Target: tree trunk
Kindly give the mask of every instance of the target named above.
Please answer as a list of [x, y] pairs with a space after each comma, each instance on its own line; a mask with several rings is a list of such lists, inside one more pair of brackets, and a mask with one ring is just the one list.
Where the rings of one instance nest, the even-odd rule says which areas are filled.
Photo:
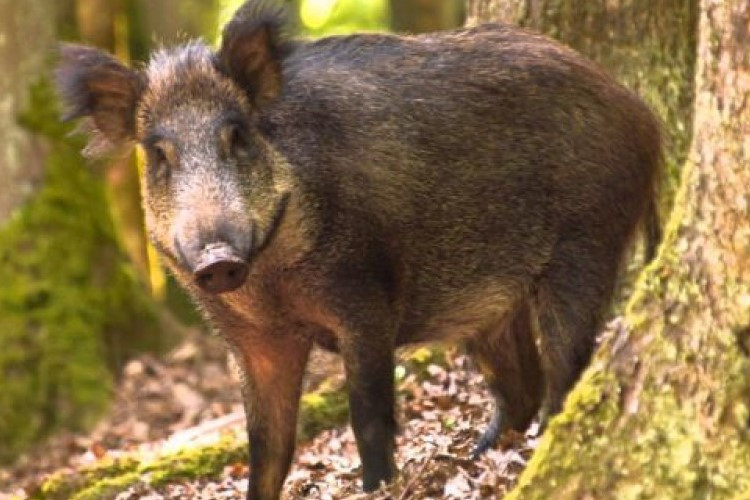
[[747, 498], [750, 494], [750, 308], [750, 97], [750, 0], [701, 0], [696, 85], [694, 135], [688, 161], [682, 173], [681, 185], [660, 255], [642, 276], [622, 322], [608, 333], [589, 369], [569, 397], [563, 413], [553, 420], [511, 498]]
[[[134, 155], [127, 155], [109, 161], [104, 171], [110, 207], [120, 241], [143, 282], [150, 281], [151, 276], [142, 210], [137, 168]], [[96, 46], [114, 54], [128, 61], [130, 54], [130, 25], [127, 6], [124, 0], [76, 0], [76, 24], [79, 32], [75, 38], [86, 44]]]
[[28, 102], [28, 88], [45, 63], [44, 56], [53, 35], [53, 17], [48, 15], [48, 2], [39, 1], [19, 2], [12, 0], [0, 0], [0, 32], [2, 36], [0, 43], [0, 143], [3, 149], [0, 159], [0, 225], [34, 191], [41, 179], [43, 164], [40, 145], [33, 136], [18, 125], [16, 116]]
[[468, 24], [474, 25], [485, 21], [500, 21], [531, 28], [558, 39], [606, 67], [615, 78], [642, 96], [659, 115], [665, 124], [668, 137], [667, 146], [667, 170], [663, 193], [663, 206], [669, 206], [679, 183], [680, 170], [685, 161], [691, 136], [698, 9], [698, 0], [613, 0], [591, 1], [569, 0], [467, 0]]
[[458, 0], [390, 0], [390, 26], [393, 31], [409, 33], [423, 33], [453, 28], [461, 25], [464, 15], [462, 2]]

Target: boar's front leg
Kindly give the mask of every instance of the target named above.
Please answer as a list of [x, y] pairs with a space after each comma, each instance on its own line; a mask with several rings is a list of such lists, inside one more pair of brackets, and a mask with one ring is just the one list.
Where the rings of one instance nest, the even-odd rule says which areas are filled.
[[377, 489], [382, 481], [390, 482], [395, 472], [395, 466], [393, 458], [396, 427], [394, 415], [394, 372], [393, 347], [387, 336], [378, 335], [377, 331], [361, 331], [341, 344], [341, 350], [346, 370], [351, 422], [363, 468], [363, 489], [368, 492]]
[[277, 331], [261, 335], [257, 334], [233, 339], [245, 376], [244, 392], [250, 448], [250, 477], [247, 499], [252, 500], [274, 500], [278, 499], [293, 456], [295, 443], [297, 418], [302, 381], [306, 364], [311, 347], [310, 343], [299, 338], [281, 335]]

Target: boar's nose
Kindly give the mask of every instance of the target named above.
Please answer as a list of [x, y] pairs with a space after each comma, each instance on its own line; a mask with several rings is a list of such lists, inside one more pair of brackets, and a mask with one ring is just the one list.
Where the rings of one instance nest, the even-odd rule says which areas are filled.
[[196, 282], [202, 290], [210, 293], [217, 294], [233, 291], [245, 283], [248, 273], [248, 265], [230, 246], [222, 243], [210, 245], [204, 248], [199, 257], [197, 266], [193, 272]]

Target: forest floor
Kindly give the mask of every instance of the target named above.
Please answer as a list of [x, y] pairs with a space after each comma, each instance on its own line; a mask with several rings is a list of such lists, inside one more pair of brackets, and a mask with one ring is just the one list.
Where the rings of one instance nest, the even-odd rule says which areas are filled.
[[[401, 428], [397, 441], [397, 462], [400, 472], [398, 481], [386, 491], [365, 495], [361, 493], [361, 470], [352, 433], [348, 426], [330, 429], [298, 445], [292, 468], [285, 484], [284, 498], [335, 499], [392, 499], [397, 500], [434, 498], [461, 499], [497, 498], [512, 487], [536, 445], [536, 437], [505, 434], [498, 449], [489, 451], [477, 461], [469, 459], [470, 452], [491, 414], [492, 401], [480, 378], [465, 355], [448, 350], [441, 364], [426, 364], [417, 371], [397, 371], [398, 389], [398, 416]], [[145, 355], [127, 363], [109, 414], [88, 434], [62, 434], [54, 436], [38, 449], [21, 458], [15, 466], [0, 471], [0, 500], [29, 498], [39, 491], [39, 486], [51, 472], [62, 470], [70, 472], [104, 459], [126, 453], [149, 454], [233, 435], [244, 436], [244, 421], [237, 373], [219, 339], [196, 332], [163, 359]], [[240, 462], [227, 465], [218, 478], [174, 482], [154, 490], [145, 481], [117, 495], [118, 500], [150, 499], [238, 499], [246, 497], [248, 466]], [[307, 384], [312, 387], [339, 370], [337, 358], [318, 353]]]

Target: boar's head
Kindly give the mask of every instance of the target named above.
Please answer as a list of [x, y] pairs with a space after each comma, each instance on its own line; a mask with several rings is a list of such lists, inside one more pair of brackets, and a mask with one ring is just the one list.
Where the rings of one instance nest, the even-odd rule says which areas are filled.
[[253, 3], [246, 6], [247, 12], [240, 11], [225, 29], [221, 47], [217, 53], [198, 41], [158, 51], [143, 69], [131, 69], [99, 49], [71, 44], [63, 45], [56, 76], [61, 95], [68, 108], [67, 119], [86, 117], [91, 139], [87, 148], [89, 154], [98, 154], [124, 146], [138, 144], [144, 150], [147, 165], [142, 176], [142, 189], [147, 229], [154, 244], [175, 267], [192, 275], [199, 288], [212, 294], [234, 291], [246, 282], [250, 260], [270, 241], [283, 215], [288, 196], [274, 166], [281, 161], [259, 131], [258, 109], [277, 97], [281, 89], [281, 59], [286, 48], [277, 12], [265, 16], [251, 10], [263, 4]]

